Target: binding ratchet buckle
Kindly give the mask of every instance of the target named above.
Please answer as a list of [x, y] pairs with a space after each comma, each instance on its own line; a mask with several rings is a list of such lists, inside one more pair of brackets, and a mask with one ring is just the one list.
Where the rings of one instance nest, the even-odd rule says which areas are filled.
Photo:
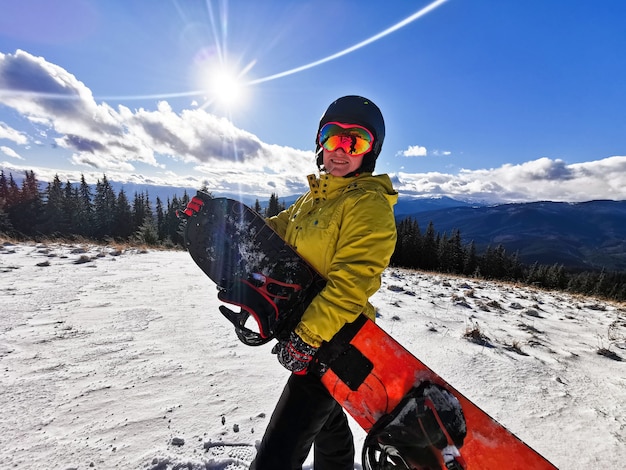
[[439, 469], [456, 470], [467, 470], [466, 464], [459, 450], [467, 433], [464, 416], [458, 400], [444, 388], [430, 382], [424, 382], [409, 392], [392, 412], [378, 420], [366, 437], [363, 449], [362, 459], [365, 470], [433, 470]]

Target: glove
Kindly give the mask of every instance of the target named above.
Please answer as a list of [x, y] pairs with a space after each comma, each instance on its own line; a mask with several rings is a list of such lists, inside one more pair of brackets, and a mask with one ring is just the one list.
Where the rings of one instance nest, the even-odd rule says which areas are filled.
[[183, 211], [177, 211], [176, 214], [179, 219], [187, 219], [191, 217], [195, 214], [199, 212], [204, 204], [204, 202], [199, 196], [194, 196], [189, 202], [186, 207]]
[[280, 364], [288, 370], [297, 375], [305, 375], [310, 364], [318, 348], [312, 346], [307, 343], [294, 332], [291, 332], [288, 341], [280, 341], [273, 348], [272, 353], [277, 354], [277, 358]]

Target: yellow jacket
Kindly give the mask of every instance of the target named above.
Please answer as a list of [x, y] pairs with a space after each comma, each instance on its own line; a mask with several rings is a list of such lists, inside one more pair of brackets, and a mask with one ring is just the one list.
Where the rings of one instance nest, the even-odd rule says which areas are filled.
[[268, 223], [320, 273], [328, 280], [326, 286], [314, 299], [305, 312], [295, 331], [305, 342], [317, 347], [324, 341], [329, 341], [345, 324], [353, 321], [361, 313], [375, 319], [375, 309], [367, 300], [380, 288], [382, 273], [389, 263], [396, 241], [396, 228], [393, 209], [398, 197], [387, 175], [372, 176], [369, 172], [356, 177], [346, 178], [323, 174], [318, 178], [314, 175], [308, 175], [310, 191], [303, 195], [291, 206], [277, 215], [268, 219]]

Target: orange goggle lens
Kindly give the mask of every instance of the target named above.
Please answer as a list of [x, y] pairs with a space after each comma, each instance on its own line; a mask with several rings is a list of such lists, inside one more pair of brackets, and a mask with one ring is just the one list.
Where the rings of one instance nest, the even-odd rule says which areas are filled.
[[318, 138], [319, 145], [330, 152], [337, 151], [340, 147], [347, 154], [354, 157], [363, 155], [369, 152], [372, 148], [374, 142], [374, 138], [371, 132], [367, 129], [361, 126], [353, 124], [345, 124], [337, 122], [328, 122], [320, 130]]

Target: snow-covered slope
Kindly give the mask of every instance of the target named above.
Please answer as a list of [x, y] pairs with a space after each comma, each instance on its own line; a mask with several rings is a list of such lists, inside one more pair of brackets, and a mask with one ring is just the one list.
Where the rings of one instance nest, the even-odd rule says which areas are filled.
[[[250, 461], [288, 374], [270, 353], [271, 344], [252, 349], [239, 343], [228, 322], [219, 315], [215, 286], [200, 272], [186, 252], [117, 250], [111, 247], [55, 245], [6, 244], [0, 248], [0, 399], [0, 460], [3, 468], [38, 469], [240, 469]], [[616, 468], [626, 462], [626, 362], [618, 359], [626, 358], [626, 307], [596, 300], [489, 282], [395, 269], [389, 269], [373, 302], [379, 310], [379, 324], [450, 383], [562, 469]], [[358, 449], [365, 434], [353, 423]], [[304, 468], [312, 469], [310, 458]], [[358, 457], [354, 469], [361, 469]]]

